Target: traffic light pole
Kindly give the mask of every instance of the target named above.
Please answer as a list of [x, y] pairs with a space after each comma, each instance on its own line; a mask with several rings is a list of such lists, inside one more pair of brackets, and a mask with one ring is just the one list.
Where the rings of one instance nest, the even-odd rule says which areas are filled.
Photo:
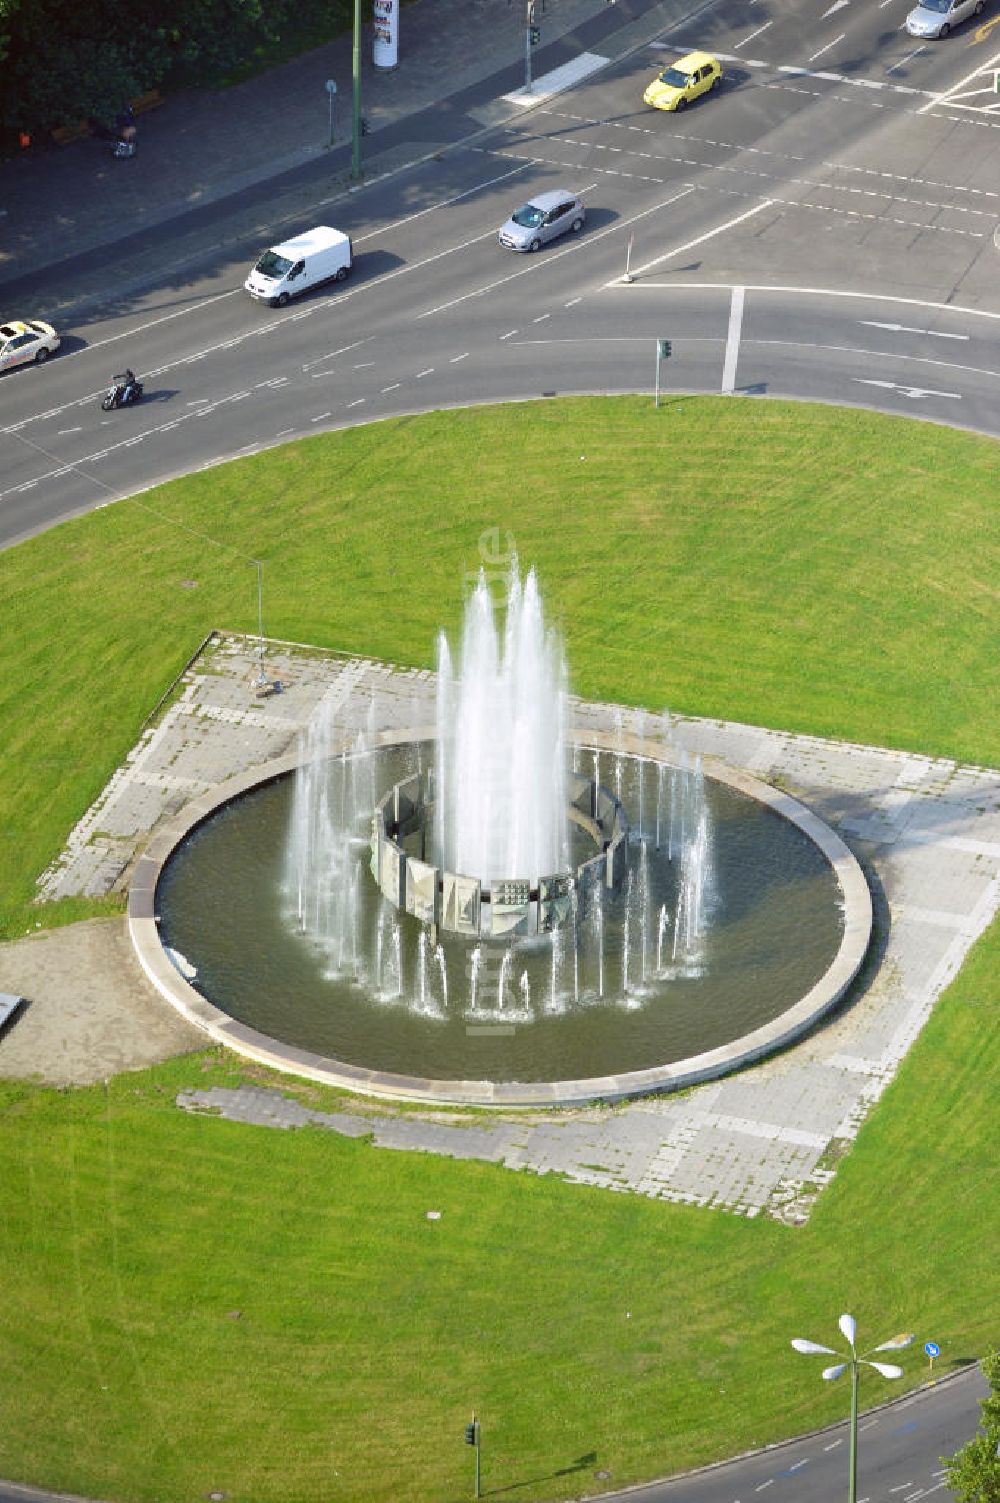
[[658, 409], [660, 394], [660, 369], [661, 359], [668, 359], [672, 353], [672, 346], [670, 340], [657, 339], [656, 344], [655, 387], [654, 407]]
[[351, 179], [356, 182], [361, 178], [360, 138], [361, 126], [361, 78], [360, 55], [360, 0], [354, 0], [352, 56], [353, 103], [352, 120], [352, 146]]
[[531, 40], [534, 17], [534, 0], [526, 0], [525, 52], [525, 93], [530, 93], [532, 89]]
[[474, 1496], [477, 1500], [481, 1498], [480, 1479], [480, 1459], [481, 1427], [474, 1410], [471, 1422], [465, 1426], [465, 1441], [467, 1445], [474, 1446], [475, 1450], [475, 1487]]

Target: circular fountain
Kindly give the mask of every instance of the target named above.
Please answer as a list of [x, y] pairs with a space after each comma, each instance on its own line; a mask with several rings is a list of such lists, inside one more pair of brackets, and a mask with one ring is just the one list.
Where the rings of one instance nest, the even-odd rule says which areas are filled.
[[[567, 729], [569, 718], [563, 651], [545, 622], [534, 574], [522, 582], [514, 564], [500, 620], [482, 576], [467, 605], [458, 664], [440, 639], [435, 724], [396, 732], [348, 730], [325, 697], [296, 755], [233, 784], [156, 838], [138, 869], [130, 900], [130, 926], [144, 967], [163, 992], [219, 1040], [271, 1064], [368, 1092], [425, 1099], [520, 1105], [610, 1098], [686, 1085], [735, 1069], [799, 1037], [842, 997], [862, 962], [870, 932], [872, 906], [861, 871], [837, 836], [800, 803], [744, 774], [686, 755], [675, 743], [670, 717], [617, 718], [611, 731]], [[167, 953], [182, 954], [197, 970], [195, 982], [180, 975]]]

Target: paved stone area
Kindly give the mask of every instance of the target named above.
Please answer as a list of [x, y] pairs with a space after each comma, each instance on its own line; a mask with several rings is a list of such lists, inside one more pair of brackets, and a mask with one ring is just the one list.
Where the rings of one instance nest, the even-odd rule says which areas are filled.
[[36, 1079], [55, 1086], [87, 1085], [127, 1070], [143, 1068], [175, 1055], [204, 1048], [203, 1033], [167, 1007], [143, 975], [135, 959], [123, 917], [90, 921], [48, 932], [44, 931], [0, 947], [1, 988], [29, 999], [0, 1037], [0, 1078]]
[[[884, 939], [880, 966], [857, 998], [798, 1046], [743, 1074], [684, 1093], [606, 1108], [440, 1121], [433, 1113], [334, 1113], [323, 1124], [347, 1132], [374, 1132], [377, 1144], [491, 1159], [621, 1191], [802, 1221], [867, 1112], [882, 1092], [971, 944], [996, 913], [1000, 888], [1000, 773], [909, 754], [793, 736], [740, 724], [673, 718], [668, 729], [672, 742], [690, 753], [712, 754], [785, 787], [816, 810], [846, 839], [872, 875]], [[147, 732], [71, 836], [61, 859], [42, 881], [45, 895], [106, 891], [123, 884], [149, 830], [190, 797], [245, 769], [294, 750], [297, 734], [321, 700], [332, 700], [345, 729], [385, 729], [432, 722], [433, 674], [269, 643], [264, 666], [283, 689], [264, 700], [253, 692], [261, 661], [245, 640], [220, 635], [184, 677], [172, 705]], [[60, 942], [54, 934], [0, 951], [0, 989], [25, 992], [34, 1004], [0, 1039], [0, 1074], [50, 1073], [46, 1050], [60, 1040], [27, 1026], [47, 1009], [95, 1007], [105, 1019], [85, 1042], [92, 1079], [149, 1059], [117, 1029], [118, 1008], [135, 1007], [140, 984], [131, 957], [118, 950], [84, 953], [69, 967], [47, 968], [45, 944]], [[307, 1118], [277, 1090], [189, 1096], [182, 1102], [269, 1125], [294, 1126]], [[652, 735], [655, 717], [623, 707], [575, 703], [572, 716], [579, 729]], [[191, 1048], [198, 1040], [185, 1025], [174, 1047]], [[166, 1006], [142, 999], [151, 1016]]]

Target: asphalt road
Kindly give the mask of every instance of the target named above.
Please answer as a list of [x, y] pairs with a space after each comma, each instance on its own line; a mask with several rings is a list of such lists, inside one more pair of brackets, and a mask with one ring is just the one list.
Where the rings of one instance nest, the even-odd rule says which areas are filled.
[[[1000, 386], [1000, 256], [993, 239], [1000, 208], [994, 158], [1000, 114], [991, 68], [1000, 65], [1000, 11], [938, 43], [917, 43], [900, 29], [910, 0], [789, 0], [778, 15], [754, 1], [701, 5], [684, 24], [512, 122], [455, 145], [430, 162], [352, 195], [324, 197], [318, 172], [300, 171], [301, 225], [329, 221], [353, 235], [357, 260], [351, 280], [280, 311], [254, 305], [241, 288], [252, 257], [288, 228], [269, 224], [267, 184], [194, 220], [159, 227], [160, 266], [140, 280], [95, 272], [95, 261], [53, 267], [36, 280], [33, 312], [59, 308], [64, 350], [54, 362], [4, 377], [0, 387], [0, 547], [158, 480], [322, 430], [445, 405], [571, 393], [651, 390], [656, 336], [671, 338], [674, 356], [663, 367], [664, 391], [773, 395], [852, 404], [997, 433]], [[942, 1490], [939, 1458], [973, 1433], [983, 1382], [973, 1371], [863, 1420], [859, 1496], [908, 1503]], [[836, 1430], [628, 1496], [728, 1503], [774, 1488], [774, 1498], [839, 1499], [845, 1486], [846, 1442]], [[519, 200], [559, 184], [583, 194], [589, 207], [585, 230], [529, 257], [501, 251], [495, 229]], [[692, 45], [710, 48], [724, 59], [724, 87], [678, 116], [653, 114], [640, 103], [643, 85], [666, 60]], [[147, 397], [139, 409], [103, 414], [98, 400], [109, 375], [129, 364], [145, 378]], [[0, 1503], [24, 1499], [25, 1491], [0, 1484]], [[509, 80], [482, 87], [483, 105]], [[627, 255], [635, 281], [623, 283]]]
[[[48, 366], [7, 375], [2, 382], [0, 544], [8, 544], [64, 517], [188, 470], [323, 429], [430, 407], [581, 391], [636, 391], [652, 387], [655, 335], [672, 338], [673, 356], [662, 372], [666, 390], [791, 396], [862, 405], [995, 432], [1000, 359], [994, 230], [1000, 200], [993, 170], [992, 22], [968, 26], [942, 43], [917, 44], [899, 29], [908, 0], [843, 1], [821, 16], [811, 4], [770, 19], [752, 6], [704, 6], [699, 17], [606, 67], [580, 86], [416, 169], [330, 203], [303, 173], [304, 221], [330, 219], [353, 235], [358, 259], [351, 281], [279, 311], [253, 304], [241, 288], [251, 260], [270, 238], [265, 185], [249, 215], [243, 194], [238, 234], [206, 224], [195, 256], [183, 222], [161, 227], [162, 267], [145, 285], [74, 298], [74, 270], [52, 269], [38, 284], [47, 307], [63, 306], [64, 351]], [[590, 209], [585, 230], [529, 257], [501, 251], [494, 230], [518, 200], [559, 183], [583, 193]], [[725, 59], [724, 87], [675, 117], [641, 105], [643, 84], [671, 53], [693, 44], [709, 45]], [[138, 409], [104, 415], [97, 402], [109, 374], [127, 363], [144, 375], [148, 397]], [[627, 254], [636, 280], [622, 283]]]
[[[979, 1414], [978, 1402], [989, 1390], [978, 1368], [974, 1366], [898, 1401], [859, 1416], [858, 1438], [858, 1503], [917, 1503], [935, 1495], [944, 1500], [953, 1496], [943, 1482], [942, 1455], [948, 1455], [975, 1432]], [[762, 1503], [841, 1503], [847, 1491], [849, 1438], [847, 1424], [677, 1479], [608, 1496], [605, 1503], [750, 1503], [760, 1497]]]

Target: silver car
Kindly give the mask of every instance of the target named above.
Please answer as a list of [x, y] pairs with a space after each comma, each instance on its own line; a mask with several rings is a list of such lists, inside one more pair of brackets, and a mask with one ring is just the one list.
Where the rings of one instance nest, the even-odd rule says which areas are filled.
[[905, 24], [906, 31], [913, 36], [927, 38], [944, 38], [957, 25], [973, 16], [978, 16], [984, 10], [985, 0], [923, 0], [908, 14]]
[[544, 244], [568, 231], [578, 233], [584, 224], [586, 213], [584, 202], [568, 190], [557, 189], [542, 193], [517, 209], [498, 231], [498, 239], [501, 246], [521, 252], [535, 252]]

